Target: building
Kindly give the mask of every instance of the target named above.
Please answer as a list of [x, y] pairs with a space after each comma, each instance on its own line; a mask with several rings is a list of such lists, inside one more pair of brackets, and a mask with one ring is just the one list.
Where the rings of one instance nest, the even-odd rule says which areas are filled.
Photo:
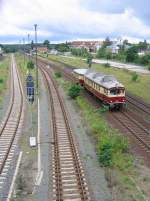
[[102, 46], [103, 42], [101, 41], [74, 41], [70, 42], [70, 48], [78, 48], [79, 49], [84, 48], [88, 50], [90, 52], [95, 52]]
[[106, 47], [107, 50], [114, 54], [118, 54], [120, 47], [119, 49], [118, 45], [114, 44], [111, 45]]
[[37, 47], [37, 52], [44, 53], [48, 53], [48, 48], [46, 47]]
[[50, 54], [57, 55], [59, 52], [57, 50], [53, 49], [51, 51], [50, 49]]
[[1, 46], [0, 49], [0, 55], [4, 54], [3, 53]]
[[150, 49], [145, 49], [147, 50], [140, 50], [138, 53], [139, 56], [143, 56], [149, 54], [150, 54]]

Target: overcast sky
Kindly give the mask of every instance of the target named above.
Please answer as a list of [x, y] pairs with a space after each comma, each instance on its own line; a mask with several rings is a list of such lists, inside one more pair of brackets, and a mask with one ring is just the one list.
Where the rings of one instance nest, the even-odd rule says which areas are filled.
[[33, 25], [38, 23], [38, 40], [42, 41], [45, 39], [49, 39], [51, 41], [61, 41], [92, 39], [102, 39], [108, 36], [111, 38], [118, 38], [120, 37], [135, 41], [139, 39], [142, 40], [146, 39], [149, 40], [150, 38], [150, 1], [148, 0], [0, 0], [0, 43], [8, 43], [19, 42], [23, 37], [27, 39], [27, 34], [31, 35], [32, 40], [34, 36], [34, 29]]

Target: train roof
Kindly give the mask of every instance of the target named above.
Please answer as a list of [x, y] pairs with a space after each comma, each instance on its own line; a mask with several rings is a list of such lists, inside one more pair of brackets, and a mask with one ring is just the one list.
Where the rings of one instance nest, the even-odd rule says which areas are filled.
[[117, 80], [114, 76], [109, 75], [105, 75], [105, 74], [89, 70], [85, 73], [85, 77], [86, 77], [91, 80], [100, 85], [108, 89], [114, 88], [118, 87], [116, 88], [124, 88], [124, 85], [123, 85], [119, 82]]
[[72, 71], [80, 75], [85, 75], [85, 73], [89, 70], [87, 69], [75, 69]]

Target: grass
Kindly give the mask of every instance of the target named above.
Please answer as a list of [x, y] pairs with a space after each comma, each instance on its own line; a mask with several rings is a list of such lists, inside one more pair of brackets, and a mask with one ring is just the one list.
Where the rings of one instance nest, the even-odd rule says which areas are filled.
[[[25, 82], [26, 76], [28, 75], [29, 71], [27, 67], [27, 64], [28, 60], [29, 59], [25, 58], [25, 64], [24, 62], [24, 58], [23, 54], [17, 53], [15, 54], [16, 60], [16, 61], [21, 72], [21, 76], [24, 82]], [[34, 80], [35, 80], [36, 74], [35, 69], [34, 69], [30, 71], [32, 75]]]
[[[132, 81], [133, 73], [133, 72], [123, 69], [111, 68], [113, 67], [106, 68], [105, 65], [99, 64], [92, 64], [92, 69], [95, 69], [96, 71], [100, 71], [105, 73], [108, 74], [114, 75], [121, 83], [123, 83], [127, 91], [131, 93], [144, 99], [145, 101], [150, 102], [150, 95], [149, 91], [150, 81], [150, 76], [144, 75], [140, 75], [138, 76], [138, 80], [135, 82]], [[67, 64], [75, 66], [81, 68], [88, 68], [88, 65], [85, 60], [82, 60], [82, 58], [74, 57], [72, 58], [60, 56], [50, 55], [49, 54], [48, 59], [53, 61], [56, 62], [63, 62]]]
[[2, 104], [3, 99], [3, 95], [5, 91], [7, 88], [7, 84], [9, 72], [10, 58], [9, 56], [7, 57], [2, 61], [0, 63], [0, 104]]

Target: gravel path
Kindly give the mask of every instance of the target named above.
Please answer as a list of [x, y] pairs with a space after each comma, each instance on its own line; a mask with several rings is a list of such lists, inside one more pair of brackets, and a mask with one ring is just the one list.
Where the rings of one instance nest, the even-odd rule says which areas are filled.
[[119, 62], [107, 60], [101, 59], [93, 59], [93, 62], [96, 63], [102, 64], [109, 63], [110, 65], [111, 66], [117, 68], [124, 69], [128, 69], [126, 70], [132, 71], [143, 74], [150, 75], [150, 71], [149, 71], [145, 69], [144, 70], [144, 66], [142, 66], [131, 64], [127, 64]]
[[66, 97], [62, 89], [60, 89], [62, 95], [65, 100], [67, 106], [69, 118], [75, 135], [75, 138], [79, 147], [79, 151], [81, 156], [81, 160], [83, 161], [83, 165], [85, 169], [85, 173], [88, 181], [92, 197], [92, 201], [110, 201], [112, 200], [110, 191], [108, 187], [107, 188], [107, 183], [105, 177], [104, 169], [100, 167], [97, 158], [94, 143], [92, 142], [92, 138], [90, 137], [90, 133], [87, 129], [87, 125], [85, 124], [84, 123], [78, 109], [73, 106], [73, 101]]
[[51, 154], [50, 150], [51, 142], [50, 144], [51, 139], [50, 126], [50, 114], [48, 104], [48, 98], [46, 88], [45, 88], [43, 80], [41, 76], [43, 75], [39, 74], [40, 80], [40, 125], [41, 123], [40, 136], [41, 154], [41, 171], [43, 172], [43, 176], [40, 184], [37, 188], [37, 191], [35, 192], [37, 201], [47, 201], [49, 200], [48, 197], [52, 193], [48, 191], [48, 190], [53, 188], [50, 185], [50, 178], [52, 178], [49, 171], [50, 171], [50, 162]]

